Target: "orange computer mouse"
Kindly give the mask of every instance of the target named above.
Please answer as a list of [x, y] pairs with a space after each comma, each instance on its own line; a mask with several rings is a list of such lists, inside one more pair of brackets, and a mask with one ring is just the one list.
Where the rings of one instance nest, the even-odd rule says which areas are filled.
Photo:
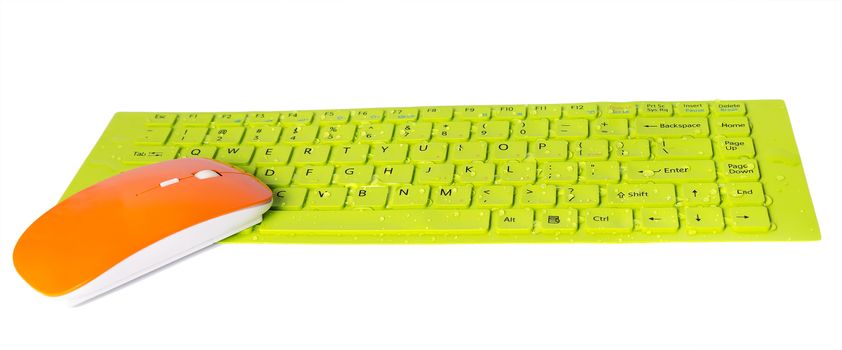
[[38, 218], [23, 234], [18, 241], [13, 254], [14, 265], [24, 280], [41, 293], [77, 304], [103, 293], [260, 222], [272, 203], [272, 191], [249, 173], [213, 160], [185, 158], [139, 167], [108, 178], [69, 197]]

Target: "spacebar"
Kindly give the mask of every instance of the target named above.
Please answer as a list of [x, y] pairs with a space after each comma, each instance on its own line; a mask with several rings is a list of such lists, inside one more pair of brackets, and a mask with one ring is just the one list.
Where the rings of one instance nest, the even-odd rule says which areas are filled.
[[484, 209], [437, 210], [431, 209], [419, 210], [364, 210], [318, 211], [271, 211], [266, 213], [260, 228], [260, 234], [286, 234], [337, 235], [389, 235], [404, 234], [445, 235], [488, 234], [490, 212]]

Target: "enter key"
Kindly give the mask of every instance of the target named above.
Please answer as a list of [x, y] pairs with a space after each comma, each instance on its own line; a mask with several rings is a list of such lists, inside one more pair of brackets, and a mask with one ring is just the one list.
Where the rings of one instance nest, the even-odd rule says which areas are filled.
[[626, 181], [634, 183], [661, 182], [712, 182], [716, 180], [716, 168], [713, 161], [707, 160], [678, 160], [674, 161], [632, 161], [624, 163], [623, 171]]

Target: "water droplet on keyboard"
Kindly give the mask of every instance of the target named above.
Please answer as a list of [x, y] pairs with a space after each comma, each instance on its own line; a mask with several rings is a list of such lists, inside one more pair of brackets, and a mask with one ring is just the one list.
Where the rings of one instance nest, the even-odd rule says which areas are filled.
[[650, 177], [654, 175], [654, 172], [651, 170], [644, 170], [642, 174], [646, 177]]
[[384, 216], [380, 216], [379, 219], [380, 222], [385, 221], [385, 217]]
[[785, 176], [781, 175], [779, 175], [775, 177], [777, 179], [775, 180], [781, 181], [785, 180]]

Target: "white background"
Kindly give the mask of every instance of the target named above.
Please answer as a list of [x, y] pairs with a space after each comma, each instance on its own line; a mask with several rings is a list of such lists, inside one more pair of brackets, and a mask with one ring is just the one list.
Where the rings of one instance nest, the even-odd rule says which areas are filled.
[[[49, 348], [100, 349], [135, 348], [345, 348], [368, 349], [437, 348], [513, 349], [540, 348], [605, 349], [842, 349], [842, 240], [840, 162], [842, 122], [842, 8], [839, 2], [637, 3], [415, 3], [311, 3], [149, 1], [133, 3], [11, 1], [0, 7], [0, 167], [0, 349]], [[707, 99], [786, 99], [823, 233], [822, 241], [801, 243], [593, 245], [224, 245], [215, 247], [79, 308], [65, 308], [32, 291], [11, 267], [12, 247], [27, 225], [55, 204], [115, 111], [220, 110], [268, 110], [417, 105]]]

